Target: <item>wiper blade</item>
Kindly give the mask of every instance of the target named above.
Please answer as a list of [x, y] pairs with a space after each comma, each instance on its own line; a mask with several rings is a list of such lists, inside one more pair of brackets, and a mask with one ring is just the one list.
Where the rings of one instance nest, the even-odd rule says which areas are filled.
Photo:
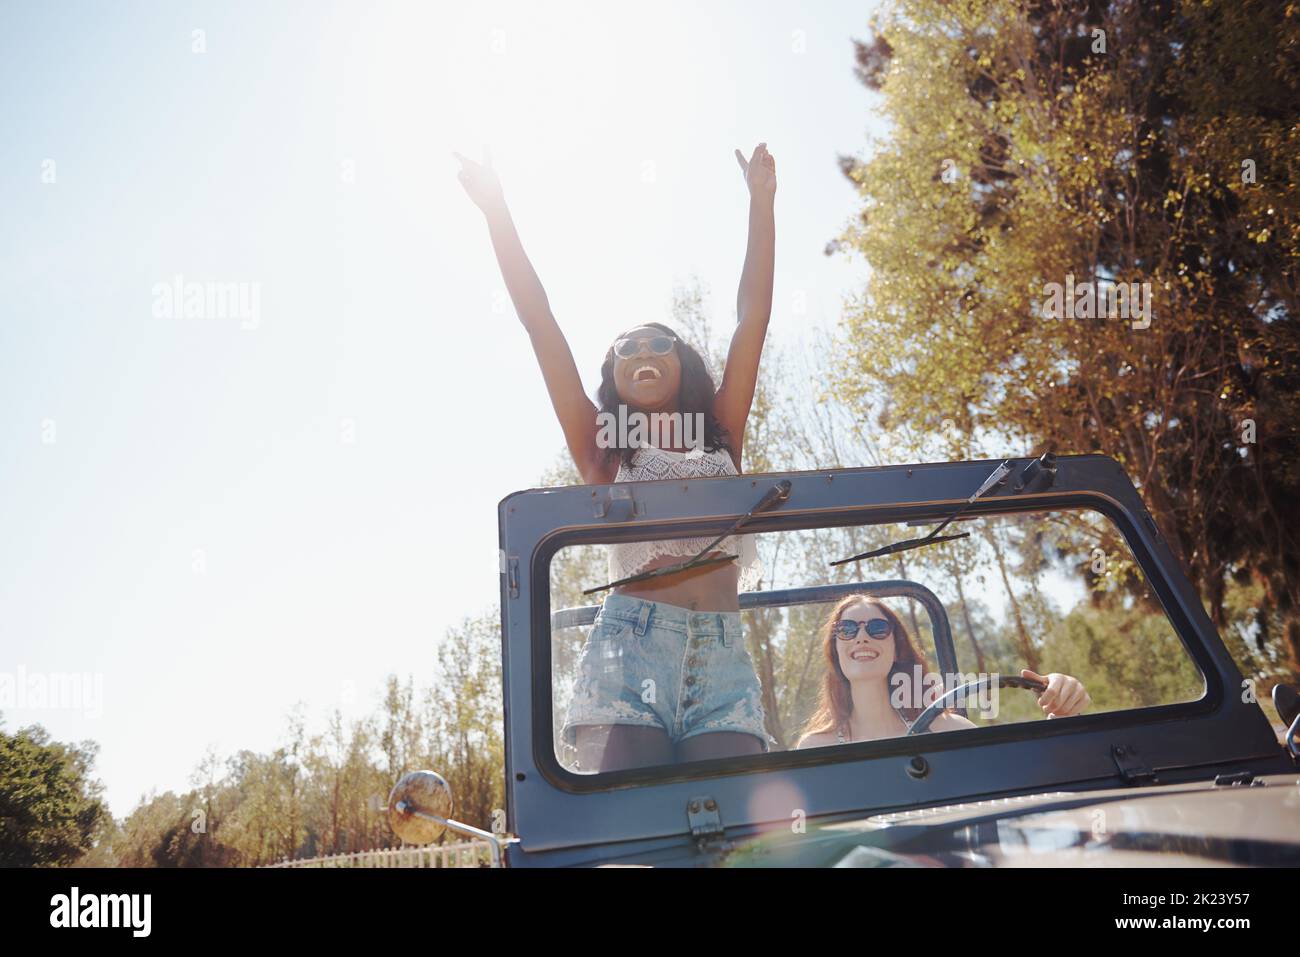
[[693, 557], [683, 562], [644, 572], [596, 587], [584, 590], [582, 594], [587, 595], [624, 585], [677, 573], [693, 568], [737, 560], [738, 556], [733, 555], [705, 557], [719, 542], [732, 535], [755, 515], [789, 498], [792, 486], [790, 480], [782, 480], [775, 485], [746, 513]]
[[708, 558], [702, 558], [698, 556], [688, 561], [655, 569], [624, 578], [598, 587], [584, 590], [584, 595], [606, 590], [624, 585], [677, 573], [693, 568], [737, 560], [737, 555], [727, 555]]
[[874, 550], [851, 557], [830, 562], [831, 567], [859, 560], [892, 554], [933, 544], [956, 540], [970, 536], [969, 532], [962, 533], [944, 536], [927, 536], [923, 538], [913, 539], [893, 543]]
[[1010, 460], [1002, 462], [963, 504], [937, 526], [926, 536], [894, 543], [850, 557], [830, 562], [831, 567], [869, 558], [878, 557], [924, 546], [969, 537], [970, 532], [944, 536], [938, 534], [956, 519], [978, 499], [990, 490], [1003, 482], [1012, 471]]

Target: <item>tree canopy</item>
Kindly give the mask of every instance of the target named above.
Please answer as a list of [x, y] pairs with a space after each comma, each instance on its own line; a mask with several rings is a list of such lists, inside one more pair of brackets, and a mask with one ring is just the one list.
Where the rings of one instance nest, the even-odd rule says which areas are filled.
[[[1257, 582], [1264, 591], [1256, 622], [1259, 649], [1278, 641], [1293, 673], [1300, 661], [1300, 344], [1296, 328], [1300, 267], [1300, 7], [1264, 2], [1025, 3], [1014, 0], [900, 0], [857, 46], [857, 74], [879, 96], [890, 130], [861, 157], [843, 157], [842, 168], [860, 192], [861, 207], [836, 244], [867, 259], [871, 278], [845, 320], [844, 338], [852, 356], [836, 391], [881, 427], [949, 433], [951, 457], [994, 456], [1049, 447], [1061, 452], [1103, 452], [1122, 462], [1221, 627], [1230, 582]], [[1150, 290], [1149, 326], [1085, 308], [1101, 282], [1132, 284]], [[1044, 308], [1050, 283], [1079, 293], [1077, 318], [1049, 318]]]
[[90, 741], [74, 746], [51, 741], [47, 732], [39, 727], [22, 728], [12, 735], [0, 727], [0, 867], [56, 866], [71, 863], [90, 850], [101, 827], [109, 818], [100, 797], [101, 786], [89, 776], [98, 747]]

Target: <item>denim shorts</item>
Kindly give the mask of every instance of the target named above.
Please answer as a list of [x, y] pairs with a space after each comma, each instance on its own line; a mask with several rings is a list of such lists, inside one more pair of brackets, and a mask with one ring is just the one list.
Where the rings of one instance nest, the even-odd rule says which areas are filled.
[[715, 732], [742, 732], [758, 737], [767, 751], [773, 742], [766, 732], [759, 682], [744, 642], [739, 612], [696, 612], [686, 608], [612, 593], [605, 599], [581, 653], [578, 676], [563, 728], [564, 741], [575, 746], [577, 726], [631, 725], [665, 729], [673, 744], [696, 735]]

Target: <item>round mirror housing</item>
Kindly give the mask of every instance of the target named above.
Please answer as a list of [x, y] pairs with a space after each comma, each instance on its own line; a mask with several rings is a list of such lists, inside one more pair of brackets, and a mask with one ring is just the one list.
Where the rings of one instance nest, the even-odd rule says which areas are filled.
[[429, 815], [446, 820], [450, 818], [453, 807], [452, 792], [444, 778], [432, 771], [423, 770], [406, 773], [395, 785], [388, 798], [388, 816], [391, 829], [403, 841], [409, 844], [428, 844], [438, 839], [446, 829], [445, 825], [421, 815]]

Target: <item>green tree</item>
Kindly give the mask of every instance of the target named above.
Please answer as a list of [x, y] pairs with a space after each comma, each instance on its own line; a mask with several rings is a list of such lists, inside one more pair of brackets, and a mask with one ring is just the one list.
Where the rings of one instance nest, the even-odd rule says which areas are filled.
[[504, 743], [501, 674], [501, 636], [499, 620], [495, 615], [466, 619], [460, 626], [450, 630], [439, 647], [437, 679], [427, 696], [430, 733], [430, 764], [446, 778], [452, 790], [459, 819], [481, 828], [492, 830], [494, 810], [504, 808]]
[[[901, 0], [858, 48], [859, 77], [879, 94], [890, 132], [865, 155], [841, 164], [861, 195], [861, 210], [837, 243], [869, 261], [872, 277], [845, 323], [846, 370], [838, 392], [883, 428], [937, 432], [946, 418], [980, 456], [1040, 448], [1112, 454], [1129, 472], [1220, 627], [1227, 625], [1229, 582], [1256, 580], [1263, 594], [1255, 627], [1293, 675], [1300, 666], [1300, 342], [1296, 326], [1300, 262], [1300, 7], [1266, 2], [1043, 4], [1009, 0]], [[1046, 318], [1043, 301], [1069, 277], [1079, 285], [1111, 280], [1150, 285], [1151, 320], [1093, 317]], [[868, 362], [881, 389], [856, 372]]]
[[102, 786], [90, 777], [98, 747], [93, 741], [72, 745], [51, 741], [49, 734], [39, 726], [24, 727], [9, 735], [0, 724], [0, 866], [14, 867], [55, 866], [69, 864], [91, 849], [108, 815], [101, 800]]

